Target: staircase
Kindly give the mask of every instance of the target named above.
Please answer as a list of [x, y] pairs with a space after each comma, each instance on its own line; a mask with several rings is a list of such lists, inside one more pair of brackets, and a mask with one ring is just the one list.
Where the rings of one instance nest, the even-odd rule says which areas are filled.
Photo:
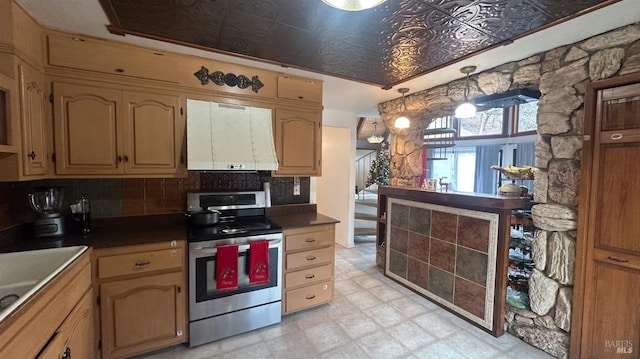
[[368, 240], [375, 241], [376, 229], [377, 207], [377, 185], [374, 184], [368, 188], [361, 191], [358, 195], [358, 197], [355, 201], [354, 240]]
[[378, 153], [375, 151], [370, 151], [359, 157], [356, 163], [356, 184], [354, 234], [354, 241], [371, 241], [375, 242], [377, 209], [377, 185], [373, 184], [367, 188], [364, 188], [371, 163]]

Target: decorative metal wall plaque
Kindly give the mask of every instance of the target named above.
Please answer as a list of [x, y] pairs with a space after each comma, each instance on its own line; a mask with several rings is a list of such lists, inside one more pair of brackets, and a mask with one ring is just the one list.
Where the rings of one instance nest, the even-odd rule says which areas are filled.
[[225, 85], [232, 87], [236, 86], [242, 89], [248, 88], [250, 86], [253, 92], [258, 93], [260, 88], [264, 87], [264, 85], [259, 79], [257, 75], [252, 77], [251, 79], [243, 75], [237, 75], [230, 73], [225, 74], [221, 71], [217, 71], [210, 73], [206, 67], [202, 66], [201, 69], [194, 74], [200, 81], [202, 85], [208, 84], [210, 79], [214, 83], [220, 86]]

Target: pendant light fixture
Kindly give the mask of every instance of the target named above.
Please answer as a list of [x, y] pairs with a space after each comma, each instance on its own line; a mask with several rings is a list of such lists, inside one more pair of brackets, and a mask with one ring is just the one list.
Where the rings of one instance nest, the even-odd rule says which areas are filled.
[[471, 118], [475, 116], [477, 110], [474, 104], [468, 100], [469, 90], [469, 74], [476, 70], [476, 66], [465, 66], [460, 69], [460, 73], [466, 74], [466, 85], [464, 95], [464, 102], [457, 107], [455, 111], [455, 117], [460, 118]]
[[387, 0], [321, 0], [325, 3], [335, 8], [348, 11], [358, 11], [368, 9], [380, 5]]
[[408, 117], [406, 117], [406, 111], [407, 111], [405, 99], [405, 94], [410, 90], [407, 88], [400, 88], [399, 87], [398, 92], [402, 94], [403, 110], [403, 111], [402, 115], [395, 120], [394, 125], [395, 128], [409, 128], [410, 126], [410, 121]]
[[374, 123], [374, 129], [372, 135], [367, 138], [368, 143], [374, 144], [378, 144], [382, 142], [383, 142], [384, 138], [383, 136], [379, 135], [376, 134], [377, 126], [377, 120], [374, 120], [373, 125]]

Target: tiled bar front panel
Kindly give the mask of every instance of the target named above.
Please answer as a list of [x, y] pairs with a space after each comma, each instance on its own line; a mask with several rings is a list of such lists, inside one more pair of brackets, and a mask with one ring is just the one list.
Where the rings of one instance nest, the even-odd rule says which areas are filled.
[[498, 234], [498, 214], [442, 206], [398, 199], [389, 198], [387, 209], [389, 221], [386, 241], [387, 245], [385, 274], [449, 309], [487, 329], [493, 330], [493, 320]]

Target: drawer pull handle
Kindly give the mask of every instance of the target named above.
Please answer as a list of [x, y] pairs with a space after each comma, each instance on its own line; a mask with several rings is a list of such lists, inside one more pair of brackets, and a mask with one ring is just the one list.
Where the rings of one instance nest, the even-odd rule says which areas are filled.
[[305, 258], [309, 261], [312, 261], [316, 259], [316, 257], [314, 256], [307, 256], [307, 258]]
[[140, 262], [136, 262], [135, 265], [136, 268], [142, 268], [148, 266], [150, 263], [150, 261], [138, 261]]
[[626, 263], [630, 261], [626, 259], [624, 259], [618, 258], [609, 256], [608, 258], [609, 260], [621, 263]]
[[621, 140], [623, 137], [624, 136], [620, 133], [614, 133], [616, 134], [612, 134], [611, 137], [612, 140]]
[[316, 296], [312, 294], [313, 295], [308, 295], [307, 294], [306, 299], [311, 300], [315, 298]]
[[307, 279], [311, 279], [315, 278], [315, 275], [313, 274], [308, 274], [304, 277]]
[[305, 240], [307, 243], [314, 243], [315, 241], [315, 239], [311, 238], [309, 238]]

